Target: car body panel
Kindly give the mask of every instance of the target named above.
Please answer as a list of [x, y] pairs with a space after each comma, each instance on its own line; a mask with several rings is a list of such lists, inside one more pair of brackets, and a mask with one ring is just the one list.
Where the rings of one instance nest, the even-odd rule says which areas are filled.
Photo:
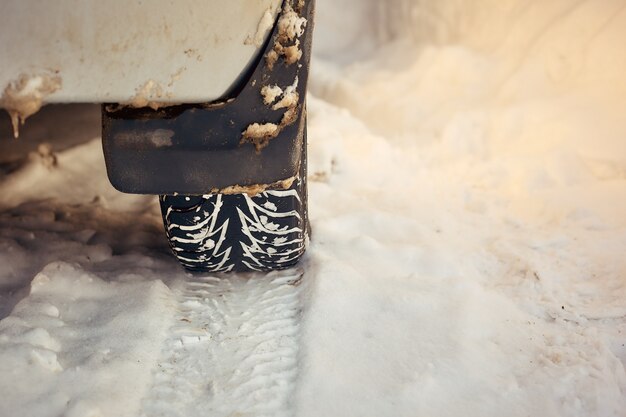
[[[0, 91], [6, 95], [20, 89], [35, 90], [44, 103], [61, 102], [102, 102], [131, 104], [139, 107], [156, 104], [209, 102], [227, 95], [254, 60], [271, 30], [282, 0], [149, 0], [58, 0], [52, 1], [30, 0], [5, 0], [0, 7]], [[8, 108], [9, 100], [5, 97], [3, 107]]]

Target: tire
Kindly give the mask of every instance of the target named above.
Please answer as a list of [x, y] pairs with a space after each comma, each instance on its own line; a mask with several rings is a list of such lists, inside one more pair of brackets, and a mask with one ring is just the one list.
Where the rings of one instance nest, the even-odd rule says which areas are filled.
[[250, 198], [247, 194], [224, 195], [214, 194], [200, 196], [160, 195], [160, 203], [167, 238], [174, 254], [185, 268], [193, 272], [228, 272], [267, 271], [289, 268], [296, 264], [304, 253], [308, 240], [307, 186], [306, 181], [306, 139], [303, 144], [300, 173], [289, 189], [266, 191]]

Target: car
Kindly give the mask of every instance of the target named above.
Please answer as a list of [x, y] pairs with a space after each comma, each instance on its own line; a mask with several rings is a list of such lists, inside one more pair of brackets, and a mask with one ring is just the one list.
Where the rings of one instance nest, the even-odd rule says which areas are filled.
[[293, 267], [303, 255], [309, 240], [306, 169], [306, 98], [315, 5], [313, 0], [197, 0], [173, 1], [109, 0], [59, 0], [51, 3], [34, 0], [6, 0], [0, 18], [0, 106], [10, 114], [17, 137], [20, 125], [47, 103], [101, 103], [103, 149], [109, 181], [121, 192], [159, 195], [166, 235], [175, 256], [187, 270], [203, 272], [264, 271]]

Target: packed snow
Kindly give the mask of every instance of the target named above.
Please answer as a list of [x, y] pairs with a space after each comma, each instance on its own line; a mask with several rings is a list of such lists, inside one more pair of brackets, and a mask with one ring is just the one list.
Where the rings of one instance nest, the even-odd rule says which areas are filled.
[[185, 273], [169, 253], [156, 197], [118, 194], [107, 182], [98, 130], [98, 106], [50, 107], [31, 117], [14, 142], [9, 118], [3, 115], [0, 141], [0, 416], [244, 416], [626, 416], [626, 48], [626, 0], [524, 2], [517, 0], [471, 2], [402, 0], [319, 0], [309, 99], [309, 196], [313, 234], [307, 256], [297, 268], [282, 273], [192, 276]]

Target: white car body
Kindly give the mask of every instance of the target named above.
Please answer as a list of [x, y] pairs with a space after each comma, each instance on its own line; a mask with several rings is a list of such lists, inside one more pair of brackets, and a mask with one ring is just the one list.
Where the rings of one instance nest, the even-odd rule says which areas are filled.
[[110, 102], [141, 106], [212, 101], [226, 95], [253, 60], [269, 33], [281, 6], [281, 0], [149, 0], [60, 0], [52, 1], [30, 0], [4, 0], [0, 6], [0, 106], [23, 120], [45, 103], [62, 102]]

